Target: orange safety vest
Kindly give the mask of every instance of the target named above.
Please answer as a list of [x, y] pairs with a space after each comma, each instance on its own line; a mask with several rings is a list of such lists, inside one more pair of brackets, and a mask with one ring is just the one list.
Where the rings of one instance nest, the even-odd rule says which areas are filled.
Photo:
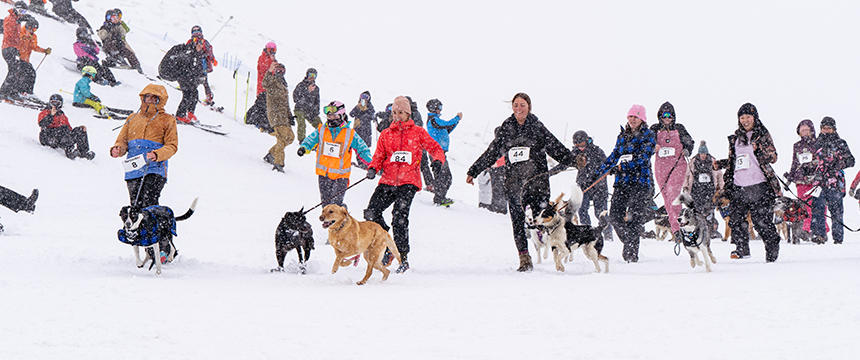
[[324, 123], [319, 125], [318, 132], [320, 135], [320, 139], [317, 149], [317, 157], [316, 174], [322, 176], [326, 176], [333, 179], [349, 178], [351, 171], [351, 144], [355, 133], [353, 129], [349, 128], [342, 128], [336, 139], [332, 139], [332, 132], [327, 130]]

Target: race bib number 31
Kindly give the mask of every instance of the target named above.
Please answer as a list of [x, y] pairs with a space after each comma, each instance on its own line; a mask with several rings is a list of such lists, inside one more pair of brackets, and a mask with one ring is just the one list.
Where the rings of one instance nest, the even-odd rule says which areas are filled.
[[745, 170], [750, 168], [750, 162], [749, 155], [743, 154], [745, 155], [741, 155], [737, 156], [735, 166], [736, 170]]
[[516, 163], [529, 160], [530, 154], [530, 147], [514, 147], [509, 150], [508, 155], [509, 159], [511, 163]]
[[146, 165], [146, 161], [143, 153], [139, 155], [126, 159], [122, 162], [126, 172], [130, 172], [142, 169]]
[[412, 162], [412, 153], [408, 151], [397, 151], [392, 154], [390, 161], [396, 163], [402, 163], [411, 164]]
[[673, 147], [666, 147], [660, 149], [658, 155], [660, 157], [670, 157], [675, 156], [675, 148]]
[[323, 147], [323, 155], [331, 157], [339, 158], [340, 157], [341, 149], [341, 144], [338, 143], [324, 142]]

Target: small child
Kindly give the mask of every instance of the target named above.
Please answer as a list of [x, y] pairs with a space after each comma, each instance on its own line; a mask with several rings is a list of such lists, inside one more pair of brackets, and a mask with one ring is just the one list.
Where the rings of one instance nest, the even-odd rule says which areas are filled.
[[85, 66], [82, 70], [82, 78], [75, 84], [73, 106], [83, 108], [92, 107], [98, 114], [103, 115], [104, 113], [104, 106], [100, 103], [100, 99], [98, 97], [91, 93], [90, 87], [90, 83], [95, 79], [97, 72], [95, 68], [91, 66]]

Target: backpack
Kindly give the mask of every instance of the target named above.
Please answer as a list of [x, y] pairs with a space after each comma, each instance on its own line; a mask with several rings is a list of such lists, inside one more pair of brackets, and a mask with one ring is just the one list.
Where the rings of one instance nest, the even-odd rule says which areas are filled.
[[199, 68], [202, 66], [197, 62], [197, 58], [194, 54], [194, 50], [185, 44], [180, 44], [173, 47], [168, 51], [160, 62], [158, 71], [161, 78], [170, 81], [177, 81], [182, 78], [188, 77], [188, 75], [194, 73], [195, 67]]

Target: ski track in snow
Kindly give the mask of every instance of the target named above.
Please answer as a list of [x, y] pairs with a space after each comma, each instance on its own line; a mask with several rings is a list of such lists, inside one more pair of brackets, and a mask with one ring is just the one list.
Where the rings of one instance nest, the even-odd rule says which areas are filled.
[[[376, 271], [364, 288], [353, 285], [363, 277], [365, 262], [329, 274], [333, 258], [315, 211], [308, 214], [317, 242], [306, 275], [268, 272], [274, 265], [274, 230], [284, 212], [312, 206], [319, 200], [312, 156], [295, 157], [296, 144], [288, 145], [286, 174], [274, 173], [261, 159], [274, 139], [232, 119], [235, 83], [230, 70], [219, 68], [209, 76], [219, 104], [227, 107], [223, 116], [198, 106], [197, 116], [205, 123], [221, 124], [232, 133], [226, 137], [179, 125], [179, 152], [170, 161], [169, 178], [160, 202], [182, 213], [196, 196], [201, 200], [193, 217], [177, 224], [179, 260], [164, 267], [163, 275], [135, 267], [132, 248], [117, 241], [118, 210], [128, 199], [120, 162], [107, 154], [121, 122], [95, 119], [88, 110], [71, 107], [71, 95], [63, 94], [71, 125], [87, 125], [95, 161], [69, 160], [59, 151], [39, 146], [35, 111], [0, 103], [0, 182], [25, 195], [34, 187], [41, 191], [35, 215], [0, 210], [0, 219], [7, 230], [0, 238], [0, 359], [184, 359], [357, 358], [402, 357], [420, 359], [596, 358], [617, 359], [679, 358], [838, 359], [857, 352], [860, 251], [857, 234], [847, 233], [843, 246], [782, 245], [778, 263], [765, 265], [762, 242], [751, 241], [752, 259], [735, 261], [728, 258], [731, 246], [716, 239], [712, 244], [718, 260], [713, 273], [690, 268], [686, 251], [676, 258], [671, 241], [643, 240], [639, 264], [621, 262], [619, 241], [608, 242], [603, 253], [610, 258], [610, 273], [597, 275], [580, 251], [564, 273], [555, 272], [551, 256], [527, 275], [514, 272], [517, 262], [508, 217], [476, 208], [477, 188], [462, 184], [466, 169], [490, 141], [486, 134], [505, 115], [479, 120], [478, 106], [452, 135], [451, 166], [455, 181], [449, 196], [458, 201], [449, 210], [432, 206], [432, 195], [422, 191], [415, 197], [410, 218], [410, 271], [383, 282]], [[193, 21], [203, 23], [207, 36], [212, 36], [226, 16], [211, 0], [147, 3], [128, 1], [74, 3], [96, 28], [106, 7], [121, 7], [132, 30], [128, 36], [148, 75], [154, 75], [163, 51], [185, 37]], [[61, 57], [73, 57], [74, 27], [35, 16], [40, 22], [39, 45], [55, 49], [39, 70], [35, 93], [44, 100], [60, 89], [71, 91], [79, 75], [62, 68]], [[312, 52], [283, 44], [279, 57], [287, 59], [290, 90], [310, 65], [320, 69], [324, 103], [335, 93], [349, 105], [361, 90], [362, 75], [352, 76], [338, 64], [317, 64]], [[252, 69], [267, 35], [258, 32], [241, 12], [214, 44], [219, 60], [227, 47]], [[93, 85], [93, 91], [110, 107], [136, 109], [139, 91], [149, 82], [132, 70], [113, 70], [123, 84], [115, 89]], [[777, 174], [788, 168], [795, 121], [786, 127], [769, 124], [781, 153]], [[352, 189], [344, 200], [358, 219], [374, 188], [369, 182]], [[708, 139], [712, 153], [723, 153], [725, 129], [701, 124], [688, 127], [720, 134]], [[617, 128], [615, 122], [596, 132], [606, 151]], [[552, 179], [554, 195], [569, 188], [572, 178], [566, 173]], [[846, 224], [860, 224], [855, 202], [845, 199]], [[374, 105], [381, 110], [397, 92], [375, 91]], [[170, 87], [167, 111], [174, 111], [182, 95]], [[858, 127], [847, 119], [840, 121], [840, 133], [849, 134]], [[241, 75], [237, 101], [241, 118], [245, 88]], [[434, 96], [414, 90], [418, 102]], [[255, 84], [252, 78], [248, 102], [253, 104]], [[460, 110], [446, 104], [446, 118]], [[549, 126], [557, 130], [566, 128], [560, 119]], [[294, 271], [296, 254], [286, 256]], [[355, 169], [353, 182], [365, 174]]]

